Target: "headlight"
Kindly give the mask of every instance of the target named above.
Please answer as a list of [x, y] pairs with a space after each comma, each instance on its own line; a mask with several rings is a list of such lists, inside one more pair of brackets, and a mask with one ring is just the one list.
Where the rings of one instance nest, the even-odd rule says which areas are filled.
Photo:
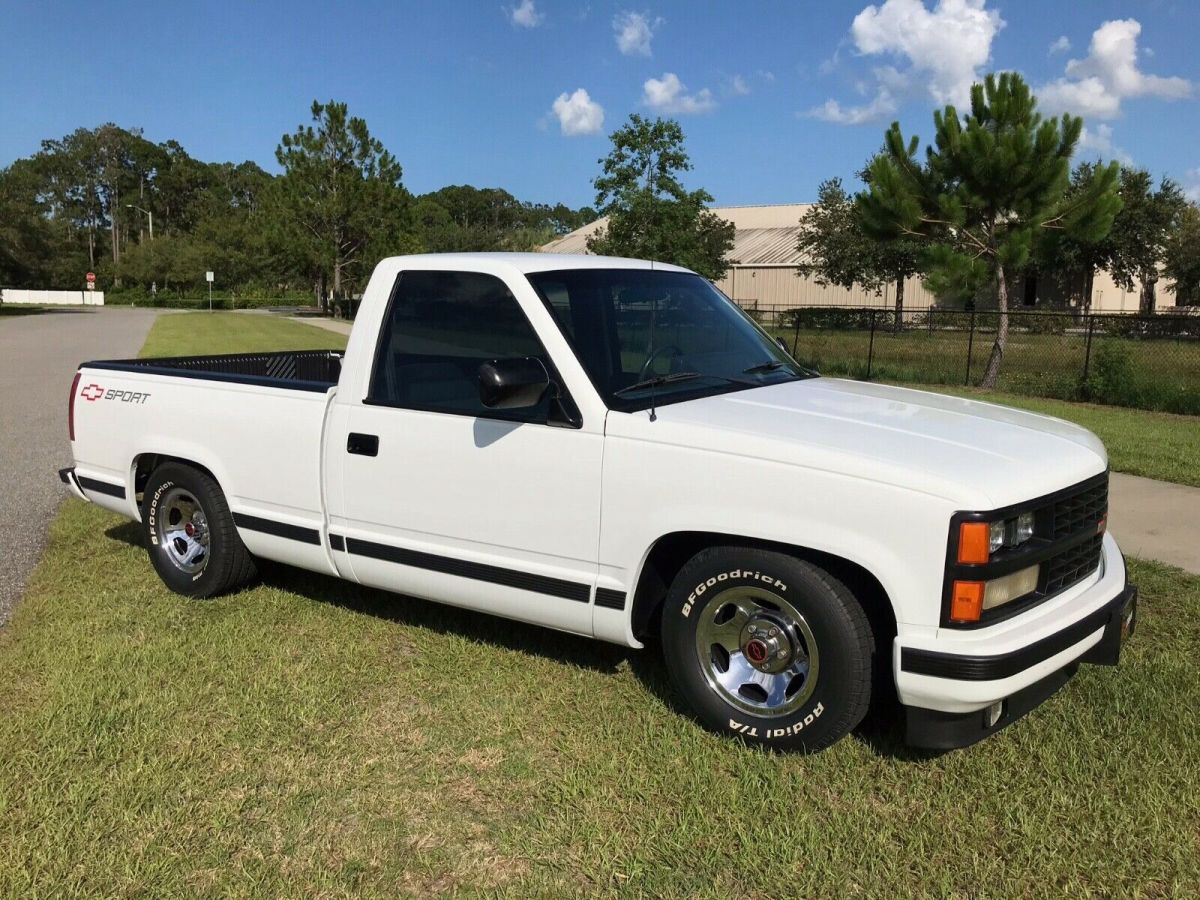
[[986, 564], [992, 555], [1002, 549], [1017, 547], [1029, 540], [1034, 534], [1035, 519], [1033, 511], [1027, 511], [1015, 517], [989, 522], [963, 522], [960, 527], [957, 562], [965, 564]]

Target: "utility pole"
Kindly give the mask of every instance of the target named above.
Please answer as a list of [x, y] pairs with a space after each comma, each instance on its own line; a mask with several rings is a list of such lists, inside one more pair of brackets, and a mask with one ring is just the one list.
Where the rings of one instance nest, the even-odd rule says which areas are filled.
[[126, 208], [134, 209], [144, 213], [148, 217], [149, 235], [149, 239], [153, 241], [153, 217], [151, 212], [138, 206], [131, 204], [126, 204]]

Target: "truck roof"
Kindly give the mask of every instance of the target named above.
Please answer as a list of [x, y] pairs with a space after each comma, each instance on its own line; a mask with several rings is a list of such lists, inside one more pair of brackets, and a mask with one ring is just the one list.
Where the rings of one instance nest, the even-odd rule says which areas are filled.
[[680, 272], [691, 272], [685, 268], [665, 263], [637, 259], [578, 254], [556, 254], [533, 252], [474, 252], [470, 253], [436, 253], [391, 257], [385, 262], [394, 263], [401, 269], [422, 265], [430, 265], [440, 269], [452, 268], [457, 262], [466, 265], [477, 265], [481, 263], [506, 264], [523, 273], [572, 269], [650, 269]]

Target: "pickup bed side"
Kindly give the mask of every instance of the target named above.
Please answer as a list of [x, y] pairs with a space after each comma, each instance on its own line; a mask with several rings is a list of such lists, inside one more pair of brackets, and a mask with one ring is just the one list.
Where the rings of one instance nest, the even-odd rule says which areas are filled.
[[182, 459], [209, 471], [224, 491], [247, 548], [254, 554], [336, 575], [322, 540], [325, 519], [322, 484], [322, 442], [327, 408], [335, 391], [342, 355], [330, 350], [86, 362], [80, 366], [72, 402], [75, 468], [64, 480], [83, 498], [137, 520], [142, 516], [136, 499], [153, 467], [166, 458]]

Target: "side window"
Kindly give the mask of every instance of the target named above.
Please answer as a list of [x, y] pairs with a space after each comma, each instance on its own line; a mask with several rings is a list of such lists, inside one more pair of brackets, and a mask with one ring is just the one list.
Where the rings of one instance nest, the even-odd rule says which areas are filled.
[[546, 421], [549, 403], [546, 399], [536, 408], [506, 411], [489, 410], [479, 402], [478, 371], [481, 364], [491, 359], [530, 356], [540, 358], [554, 377], [548, 356], [515, 298], [501, 279], [481, 273], [428, 271], [402, 272], [393, 293], [383, 326], [368, 401], [409, 408], [522, 421]]

